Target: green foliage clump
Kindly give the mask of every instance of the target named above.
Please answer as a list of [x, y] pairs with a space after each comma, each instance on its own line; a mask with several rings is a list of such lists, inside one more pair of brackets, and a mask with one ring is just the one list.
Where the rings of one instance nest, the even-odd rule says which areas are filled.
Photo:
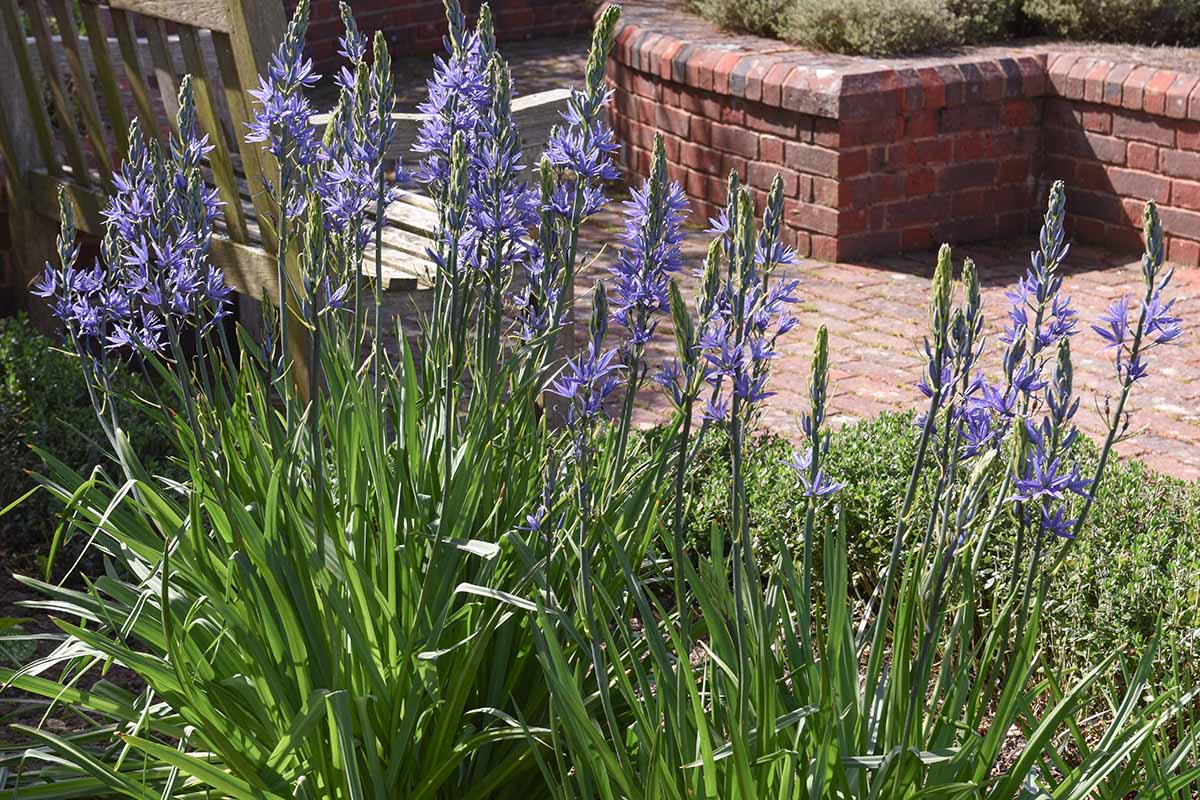
[[1152, 44], [1194, 44], [1200, 41], [1200, 4], [1192, 0], [1024, 0], [1022, 9], [1029, 18], [1047, 33], [1068, 38]]
[[775, 35], [777, 31], [776, 26], [780, 16], [788, 6], [787, 0], [691, 0], [690, 7], [702, 16], [722, 26], [761, 35]]
[[[1155, 473], [1139, 461], [1110, 462], [1104, 491], [1099, 494], [1085, 530], [1052, 583], [1046, 603], [1049, 653], [1056, 666], [1070, 672], [1082, 670], [1114, 651], [1143, 652], [1153, 637], [1161, 614], [1163, 639], [1161, 671], [1170, 670], [1175, 659], [1185, 674], [1200, 673], [1187, 665], [1200, 658], [1200, 485]], [[853, 589], [861, 600], [871, 592], [886, 562], [919, 435], [912, 413], [889, 413], [847, 425], [835, 432], [824, 463], [833, 478], [846, 485], [837, 497], [845, 515], [849, 575]], [[781, 542], [799, 559], [804, 500], [793, 471], [785, 464], [792, 446], [780, 436], [763, 435], [750, 442], [746, 492], [753, 500], [752, 528], [764, 567], [778, 552]], [[727, 446], [720, 436], [708, 436], [690, 479], [689, 543], [705, 553], [710, 529], [729, 525], [723, 514], [728, 505]], [[1016, 525], [1010, 514], [999, 520], [992, 544], [982, 560], [979, 584], [998, 596], [1009, 580]], [[1081, 437], [1075, 447], [1084, 472], [1095, 469], [1096, 445]], [[918, 517], [929, 512], [928, 493], [920, 492], [916, 502]]]
[[888, 55], [946, 47], [961, 43], [959, 26], [943, 0], [847, 0], [835, 4], [819, 0], [795, 0], [779, 19], [780, 37], [806, 47], [841, 53], [879, 55]]
[[[41, 471], [43, 463], [34, 446], [50, 453], [64, 463], [84, 473], [107, 458], [100, 443], [105, 440], [95, 416], [76, 357], [54, 347], [52, 341], [38, 331], [26, 316], [0, 319], [0, 509], [6, 507], [37, 485], [29, 473]], [[12, 550], [36, 549], [49, 541], [63, 505], [46, 493], [38, 493], [0, 517], [0, 539]], [[130, 425], [130, 434], [145, 463], [155, 466], [169, 449], [164, 436], [135, 413]], [[142, 382], [131, 375], [120, 375], [117, 387], [123, 392], [135, 392]]]
[[1149, 44], [1195, 44], [1200, 42], [1200, 4], [1190, 0], [842, 0], [836, 3], [817, 0], [692, 0], [690, 7], [705, 18], [727, 28], [781, 38], [805, 47], [839, 53], [890, 56], [1005, 39], [1021, 34], [1043, 34], [1077, 39]]

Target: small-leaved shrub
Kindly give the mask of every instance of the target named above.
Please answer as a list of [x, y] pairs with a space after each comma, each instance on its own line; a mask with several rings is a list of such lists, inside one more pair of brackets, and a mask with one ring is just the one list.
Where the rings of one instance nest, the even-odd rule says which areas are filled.
[[[77, 359], [59, 348], [23, 315], [0, 320], [0, 508], [6, 507], [38, 484], [30, 475], [43, 469], [43, 461], [33, 448], [40, 448], [85, 474], [91, 466], [108, 460], [101, 445], [104, 437], [93, 410]], [[48, 544], [59, 519], [61, 504], [47, 493], [39, 492], [0, 518], [0, 539], [9, 551], [34, 552]], [[146, 462], [156, 468], [168, 452], [167, 439], [157, 427], [146, 423], [146, 418], [134, 411], [130, 421], [130, 434]], [[125, 393], [138, 390], [143, 381], [123, 371], [115, 376], [116, 390]]]
[[691, 0], [690, 9], [726, 28], [781, 38], [805, 47], [841, 53], [887, 56], [993, 41], [1029, 34], [1131, 43], [1192, 45], [1200, 43], [1200, 4], [1190, 0], [841, 0], [835, 3], [821, 0]]
[[[1200, 679], [1200, 672], [1193, 665], [1200, 656], [1200, 485], [1153, 472], [1143, 463], [1134, 460], [1111, 463], [1106, 490], [1097, 500], [1086, 527], [1060, 571], [1047, 598], [1048, 654], [1057, 668], [1076, 674], [1114, 650], [1142, 651], [1153, 638], [1161, 618], [1164, 656], [1158, 665], [1158, 677], [1164, 679], [1177, 665], [1188, 680]], [[875, 418], [848, 424], [834, 433], [825, 465], [832, 477], [846, 486], [837, 496], [845, 515], [850, 581], [861, 603], [870, 593], [888, 559], [888, 549], [920, 432], [911, 413], [886, 412]], [[746, 490], [755, 511], [750, 523], [764, 568], [784, 544], [793, 558], [800, 558], [803, 494], [786, 462], [793, 446], [781, 437], [767, 433], [750, 441]], [[688, 546], [706, 554], [711, 529], [728, 525], [726, 505], [728, 457], [717, 436], [710, 436], [702, 446], [688, 485]], [[1010, 514], [998, 523], [994, 541], [981, 567], [980, 584], [993, 596], [1001, 594], [1010, 573], [1015, 524]], [[1083, 469], [1095, 469], [1096, 445], [1081, 437], [1074, 446]], [[921, 514], [929, 513], [929, 496], [922, 492], [916, 501]]]
[[1079, 39], [1152, 44], [1200, 44], [1200, 4], [1193, 0], [1023, 0], [1023, 12], [1047, 34]]

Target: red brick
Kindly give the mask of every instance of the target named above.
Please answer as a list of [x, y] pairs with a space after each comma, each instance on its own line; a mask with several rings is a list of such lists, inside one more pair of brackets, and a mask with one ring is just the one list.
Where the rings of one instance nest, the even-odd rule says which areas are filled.
[[769, 190], [777, 174], [782, 181], [784, 196], [789, 197], [799, 197], [799, 174], [793, 170], [776, 164], [760, 162], [751, 162], [746, 173], [747, 181], [753, 186]]
[[737, 64], [743, 56], [741, 53], [725, 53], [718, 61], [714, 68], [713, 90], [719, 94], [727, 94], [729, 91], [730, 76]]
[[998, 105], [992, 104], [984, 105], [963, 105], [948, 107], [942, 110], [941, 123], [941, 131], [946, 132], [955, 132], [967, 130], [994, 129], [1000, 122], [1000, 109]]
[[976, 189], [955, 192], [952, 196], [951, 205], [951, 218], [956, 219], [983, 215], [985, 208], [986, 189]]
[[852, 147], [861, 145], [883, 143], [896, 141], [900, 135], [900, 130], [903, 122], [900, 117], [893, 116], [881, 119], [842, 121], [840, 125], [839, 141], [840, 147]]
[[973, 133], [957, 136], [954, 141], [954, 159], [959, 162], [974, 161], [989, 155], [991, 148], [991, 138], [988, 133]]
[[765, 162], [779, 164], [783, 164], [784, 160], [785, 144], [783, 140], [769, 135], [761, 135], [759, 141], [759, 158]]
[[1157, 169], [1158, 155], [1158, 148], [1154, 145], [1141, 142], [1132, 142], [1128, 145], [1127, 158], [1127, 164], [1130, 168], [1145, 171], [1153, 171]]
[[1200, 121], [1200, 84], [1190, 94], [1188, 106], [1188, 117], [1192, 120]]
[[1043, 116], [1045, 123], [1059, 127], [1074, 128], [1082, 125], [1082, 111], [1079, 104], [1055, 98], [1050, 98], [1045, 101]]
[[1081, 160], [1076, 162], [1074, 168], [1072, 185], [1082, 189], [1110, 192], [1111, 187], [1105, 166], [1101, 163], [1091, 160]]
[[[1171, 204], [1192, 210], [1200, 210], [1200, 182], [1195, 182], [1175, 179], [1171, 183]], [[1200, 231], [1196, 231], [1196, 238], [1200, 240]]]
[[821, 235], [812, 235], [810, 238], [811, 245], [810, 250], [810, 257], [818, 261], [835, 262], [838, 260], [838, 241], [833, 237]]
[[711, 144], [717, 149], [744, 157], [748, 159], [754, 159], [758, 157], [758, 134], [740, 127], [732, 126], [714, 122], [711, 127]]
[[1063, 95], [1071, 99], [1083, 99], [1086, 77], [1096, 64], [1096, 59], [1082, 56], [1072, 67], [1068, 73], [1064, 82], [1064, 88]]
[[790, 201], [786, 204], [787, 210], [786, 219], [791, 226], [823, 234], [836, 235], [839, 231], [839, 211], [825, 206]]
[[1200, 151], [1200, 123], [1188, 122], [1177, 123], [1176, 134], [1176, 146], [1181, 149], [1186, 150], [1193, 150]]
[[684, 45], [683, 41], [673, 40], [660, 52], [658, 64], [655, 66], [654, 71], [661, 79], [670, 80], [672, 76], [672, 64], [674, 59], [680, 50]]
[[938, 172], [937, 181], [938, 193], [952, 193], [964, 189], [985, 186], [994, 183], [998, 169], [996, 162], [992, 161], [969, 163], [957, 163], [944, 167]]
[[925, 195], [934, 193], [936, 184], [936, 174], [932, 169], [924, 168], [919, 168], [908, 172], [906, 180], [906, 194], [910, 197]]
[[1173, 177], [1181, 177], [1200, 181], [1200, 153], [1186, 152], [1175, 150], [1162, 150], [1160, 154], [1160, 165], [1162, 172]]
[[1200, 212], [1178, 209], [1170, 207], [1159, 207], [1163, 230], [1169, 235], [1185, 238], [1196, 237], [1200, 231]]
[[655, 123], [659, 129], [684, 138], [689, 135], [691, 115], [680, 109], [672, 108], [660, 103], [655, 106]]
[[[843, 178], [847, 178], [862, 174], [868, 171], [870, 165], [868, 148], [858, 148], [851, 150], [844, 150], [834, 154], [836, 166], [836, 176]], [[789, 150], [789, 164], [791, 159]]]
[[839, 120], [821, 117], [812, 117], [812, 143], [819, 146], [833, 148], [840, 147], [840, 127]]
[[767, 105], [780, 106], [782, 102], [782, 87], [789, 73], [796, 68], [795, 64], [789, 63], [777, 63], [766, 74], [762, 82], [762, 102]]
[[1092, 103], [1098, 103], [1102, 101], [1105, 81], [1106, 77], [1115, 65], [1110, 62], [1099, 61], [1086, 73], [1083, 100]]
[[656, 80], [640, 72], [632, 72], [630, 89], [636, 94], [642, 97], [657, 100], [660, 96], [660, 88], [661, 84]]
[[712, 141], [712, 123], [708, 120], [697, 116], [693, 116], [690, 122], [689, 136], [693, 142], [703, 145], [711, 145]]
[[1108, 192], [1102, 192], [1073, 189], [1068, 187], [1068, 205], [1072, 210], [1070, 214], [1103, 220], [1109, 222], [1124, 222], [1125, 213], [1119, 198]]
[[823, 148], [796, 142], [787, 142], [785, 146], [786, 151], [785, 160], [786, 166], [800, 171], [828, 177], [837, 177], [842, 174], [840, 167], [843, 160], [847, 161], [852, 166], [856, 165], [861, 157], [863, 171], [866, 167], [865, 149], [838, 152]]
[[1177, 237], [1168, 237], [1168, 259], [1173, 263], [1186, 266], [1200, 266], [1200, 242], [1193, 241]]
[[1021, 75], [1021, 82], [1022, 94], [1027, 97], [1040, 97], [1046, 94], [1047, 74], [1046, 55], [1031, 56], [1017, 57], [1016, 62]]
[[950, 212], [950, 197], [946, 195], [937, 195], [918, 198], [910, 198], [894, 203], [887, 204], [885, 208], [888, 227], [892, 229], [902, 229], [915, 225], [930, 224], [947, 217]]
[[1083, 127], [1089, 131], [1105, 134], [1111, 133], [1113, 124], [1113, 115], [1108, 110], [1085, 110], [1082, 115]]
[[934, 229], [932, 225], [926, 225], [904, 229], [901, 233], [901, 247], [905, 250], [921, 250], [931, 248], [934, 244]]
[[939, 114], [935, 111], [920, 111], [908, 115], [903, 118], [903, 134], [906, 139], [917, 139], [931, 137], [937, 135], [939, 127]]
[[1171, 184], [1167, 178], [1144, 172], [1115, 167], [1109, 167], [1106, 171], [1107, 177], [1114, 191], [1121, 195], [1164, 203], [1170, 198]]
[[996, 178], [998, 184], [1023, 183], [1035, 175], [1031, 159], [1025, 156], [1016, 156], [1000, 160]]
[[[810, 188], [809, 199], [817, 204], [840, 208], [842, 195], [840, 182], [833, 179], [814, 176], [809, 177]], [[801, 193], [802, 199], [805, 194]]]
[[1134, 68], [1134, 64], [1125, 63], [1115, 65], [1105, 78], [1103, 87], [1102, 100], [1106, 105], [1120, 106], [1122, 98], [1122, 85]]
[[1055, 54], [1050, 56], [1047, 72], [1047, 77], [1051, 87], [1058, 96], [1067, 97], [1067, 89], [1068, 77], [1075, 64], [1079, 59], [1078, 55], [1062, 54]]
[[687, 72], [689, 79], [695, 74], [695, 81], [694, 85], [706, 91], [713, 91], [714, 85], [714, 68], [724, 54], [722, 51], [709, 48], [702, 48], [698, 55], [689, 56]]
[[680, 145], [680, 159], [682, 163], [691, 169], [714, 175], [720, 174], [721, 164], [721, 153], [710, 148], [685, 141]]
[[1183, 119], [1188, 116], [1188, 102], [1191, 91], [1200, 84], [1200, 76], [1180, 73], [1175, 80], [1167, 90], [1165, 112], [1169, 118]]
[[1086, 158], [1094, 158], [1107, 163], [1125, 164], [1126, 142], [1119, 138], [1084, 132], [1068, 131], [1051, 128], [1046, 131], [1046, 146], [1048, 151], [1058, 151]]
[[1141, 114], [1133, 114], [1118, 112], [1113, 115], [1113, 134], [1119, 137], [1151, 142], [1162, 145], [1173, 146], [1175, 141], [1175, 126], [1163, 117], [1154, 117]]
[[739, 156], [728, 154], [723, 154], [721, 161], [721, 168], [720, 175], [727, 176], [731, 173], [735, 173], [745, 182], [747, 178], [749, 162], [746, 158]]
[[745, 111], [745, 124], [753, 130], [785, 138], [796, 138], [798, 114], [783, 109], [757, 104], [750, 104]]
[[936, 69], [929, 67], [923, 67], [916, 70], [921, 81], [924, 104], [924, 108], [928, 110], [935, 110], [945, 106], [945, 85]]
[[750, 67], [747, 71], [746, 76], [745, 96], [748, 101], [761, 101], [763, 80], [772, 67], [784, 59], [777, 56], [755, 56]]
[[874, 173], [842, 181], [840, 189], [841, 206], [860, 209], [873, 205], [907, 197], [905, 176], [892, 173]]
[[1147, 83], [1155, 74], [1155, 70], [1145, 66], [1138, 66], [1131, 71], [1123, 86], [1122, 107], [1133, 110], [1141, 110], [1143, 106], [1143, 98]]
[[1004, 125], [1012, 127], [1022, 127], [1030, 125], [1036, 122], [1037, 112], [1037, 107], [1031, 100], [1011, 100], [1002, 105], [1001, 119]]
[[1163, 114], [1165, 110], [1166, 96], [1168, 90], [1178, 76], [1176, 72], [1168, 70], [1158, 70], [1152, 78], [1147, 82], [1145, 92], [1143, 96], [1143, 108], [1147, 113], [1156, 114]]

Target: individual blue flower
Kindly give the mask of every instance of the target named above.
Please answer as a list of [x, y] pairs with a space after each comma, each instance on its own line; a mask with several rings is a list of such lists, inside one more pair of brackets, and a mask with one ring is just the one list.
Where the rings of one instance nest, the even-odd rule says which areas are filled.
[[811, 498], [826, 498], [836, 493], [845, 487], [845, 483], [833, 481], [822, 469], [818, 469], [815, 476], [811, 474], [813, 451], [811, 446], [805, 450], [794, 452], [792, 458], [785, 463], [795, 472], [801, 483], [804, 496]]

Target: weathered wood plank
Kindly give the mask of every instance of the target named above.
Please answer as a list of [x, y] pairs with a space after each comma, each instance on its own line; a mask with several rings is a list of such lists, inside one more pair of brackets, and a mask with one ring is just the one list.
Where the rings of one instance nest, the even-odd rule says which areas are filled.
[[[4, 106], [11, 106], [11, 111], [5, 114], [4, 124], [12, 123], [15, 127], [8, 133], [14, 142], [25, 132], [16, 125], [19, 121], [16, 109], [22, 104], [28, 113], [43, 164], [55, 173], [59, 172], [59, 160], [57, 156], [48, 115], [40, 97], [39, 84], [36, 79], [24, 32], [17, 11], [15, 0], [0, 0], [0, 27], [4, 28], [9, 44], [5, 54], [14, 64], [19, 81], [8, 80], [0, 84], [4, 92]], [[31, 165], [25, 163], [19, 152], [13, 152], [15, 162], [14, 173], [19, 176]], [[20, 147], [14, 144], [14, 150], [21, 151]]]
[[109, 142], [105, 135], [98, 104], [94, 95], [92, 77], [85, 67], [81, 52], [79, 37], [74, 15], [66, 0], [49, 0], [51, 10], [58, 25], [59, 39], [63, 48], [67, 63], [75, 81], [75, 90], [72, 94], [97, 158], [100, 163], [102, 179], [106, 186], [110, 185], [113, 166]]
[[223, 212], [230, 238], [237, 242], [245, 242], [247, 237], [245, 219], [242, 212], [236, 178], [223, 132], [212, 100], [213, 94], [207, 70], [195, 29], [181, 26], [179, 35], [186, 68], [191, 75], [196, 108], [199, 122], [208, 136], [212, 148], [208, 157], [218, 191], [224, 203]]
[[160, 19], [146, 19], [145, 24], [155, 78], [167, 120], [173, 135], [178, 135], [178, 76], [172, 56], [167, 47], [167, 38], [164, 22]]
[[128, 152], [128, 119], [121, 98], [118, 81], [113, 66], [107, 33], [101, 21], [97, 7], [87, 2], [80, 2], [79, 6], [92, 57], [94, 72], [104, 99], [106, 110], [114, 139], [117, 153], [122, 154]]
[[150, 100], [150, 89], [139, 58], [137, 37], [130, 16], [123, 11], [113, 9], [110, 14], [116, 36], [126, 77], [143, 136], [161, 139], [161, 130], [154, 110]]
[[45, 19], [43, 11], [39, 3], [32, 3], [25, 7], [39, 54], [42, 74], [49, 86], [58, 124], [58, 138], [63, 144], [68, 162], [77, 174], [86, 172], [87, 164], [76, 124], [74, 111], [58, 68], [58, 62], [51, 46], [51, 35]]
[[[226, 3], [219, 0], [108, 0], [112, 8], [135, 13], [148, 17], [177, 23], [195, 28], [227, 33], [232, 30], [230, 14]], [[258, 0], [263, 3], [270, 0]]]
[[[555, 89], [515, 98], [512, 105], [513, 120], [522, 136], [527, 166], [531, 166], [544, 149], [552, 127], [562, 123], [561, 113], [566, 110], [570, 92], [564, 89]], [[410, 163], [420, 156], [413, 150], [418, 134], [428, 115], [406, 112], [393, 114], [392, 118], [396, 124], [396, 131], [387, 154], [387, 158]], [[331, 114], [321, 114], [313, 117], [313, 124], [323, 129], [331, 122]]]

